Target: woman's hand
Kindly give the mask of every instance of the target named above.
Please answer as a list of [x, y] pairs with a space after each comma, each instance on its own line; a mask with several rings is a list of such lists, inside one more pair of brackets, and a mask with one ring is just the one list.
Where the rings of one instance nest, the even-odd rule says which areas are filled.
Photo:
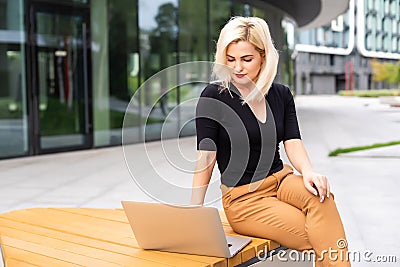
[[303, 176], [303, 181], [305, 186], [307, 190], [316, 196], [320, 196], [320, 202], [323, 202], [325, 199], [325, 197], [329, 197], [330, 193], [330, 186], [326, 176], [310, 171], [312, 172], [307, 172], [302, 174]]
[[292, 164], [302, 175], [304, 184], [307, 190], [316, 196], [320, 196], [320, 202], [323, 202], [326, 197], [329, 197], [330, 191], [330, 187], [326, 176], [322, 175], [318, 173], [314, 172], [308, 157], [307, 153], [303, 144], [300, 139], [291, 139], [284, 142], [284, 145], [288, 158]]

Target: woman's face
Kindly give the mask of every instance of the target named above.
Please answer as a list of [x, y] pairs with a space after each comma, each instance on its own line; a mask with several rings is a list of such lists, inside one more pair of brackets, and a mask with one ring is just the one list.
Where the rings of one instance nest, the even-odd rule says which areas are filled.
[[247, 85], [257, 81], [258, 77], [261, 67], [261, 65], [264, 60], [256, 49], [254, 45], [247, 41], [239, 41], [228, 45], [226, 55], [226, 65], [232, 70], [231, 74], [233, 82], [239, 85]]

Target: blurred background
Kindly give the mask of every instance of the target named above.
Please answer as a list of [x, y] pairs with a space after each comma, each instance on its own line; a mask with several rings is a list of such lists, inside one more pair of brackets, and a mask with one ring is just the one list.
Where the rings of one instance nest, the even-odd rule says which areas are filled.
[[[131, 98], [149, 77], [170, 66], [191, 61], [213, 61], [216, 41], [221, 28], [231, 16], [260, 16], [268, 22], [274, 42], [280, 53], [279, 71], [276, 80], [288, 85], [296, 95], [349, 93], [362, 90], [397, 88], [397, 76], [389, 75], [398, 69], [397, 61], [400, 57], [400, 0], [339, 0], [335, 1], [321, 0], [286, 1], [266, 0], [151, 0], [0, 0], [0, 159], [119, 145], [122, 141], [121, 132], [125, 112]], [[169, 89], [168, 80], [175, 81], [180, 78], [197, 80], [209, 74], [199, 67], [183, 77], [177, 76], [155, 81], [138, 95], [131, 104], [129, 125], [132, 143], [160, 139], [162, 126], [170, 110], [186, 100], [198, 96], [203, 87], [194, 83]], [[190, 136], [194, 134], [194, 122], [185, 123], [179, 112], [167, 119], [178, 127], [170, 127], [163, 137]], [[374, 67], [381, 74], [374, 77]], [[148, 128], [146, 135], [142, 135], [144, 126]]]

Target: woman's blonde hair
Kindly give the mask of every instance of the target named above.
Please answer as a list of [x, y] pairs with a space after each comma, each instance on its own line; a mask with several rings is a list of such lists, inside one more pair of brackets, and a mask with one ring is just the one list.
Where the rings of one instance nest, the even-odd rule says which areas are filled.
[[215, 63], [213, 69], [214, 74], [222, 83], [222, 87], [229, 89], [229, 84], [231, 80], [230, 72], [226, 66], [226, 51], [228, 46], [232, 43], [243, 41], [247, 41], [254, 45], [256, 49], [264, 60], [264, 62], [261, 66], [260, 72], [254, 89], [248, 95], [244, 100], [246, 102], [264, 98], [268, 91], [276, 75], [279, 57], [278, 53], [273, 44], [268, 25], [263, 19], [256, 17], [234, 17], [222, 28], [217, 44], [215, 59]]

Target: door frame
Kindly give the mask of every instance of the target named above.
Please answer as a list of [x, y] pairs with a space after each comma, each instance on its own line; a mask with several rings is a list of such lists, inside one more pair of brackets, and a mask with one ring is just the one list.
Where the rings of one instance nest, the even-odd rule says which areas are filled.
[[[42, 1], [28, 0], [26, 7], [26, 27], [27, 31], [26, 54], [26, 70], [28, 105], [29, 151], [30, 155], [53, 153], [85, 149], [93, 147], [93, 119], [92, 78], [90, 20], [90, 8], [89, 4], [81, 4], [50, 1]], [[85, 123], [84, 144], [75, 146], [67, 146], [52, 148], [42, 149], [40, 145], [39, 91], [38, 86], [38, 66], [37, 57], [36, 34], [36, 16], [37, 12], [48, 12], [49, 14], [72, 15], [82, 16], [84, 22], [86, 26], [86, 43], [83, 50], [84, 56], [83, 63], [86, 74], [84, 83], [86, 88], [85, 93]]]

